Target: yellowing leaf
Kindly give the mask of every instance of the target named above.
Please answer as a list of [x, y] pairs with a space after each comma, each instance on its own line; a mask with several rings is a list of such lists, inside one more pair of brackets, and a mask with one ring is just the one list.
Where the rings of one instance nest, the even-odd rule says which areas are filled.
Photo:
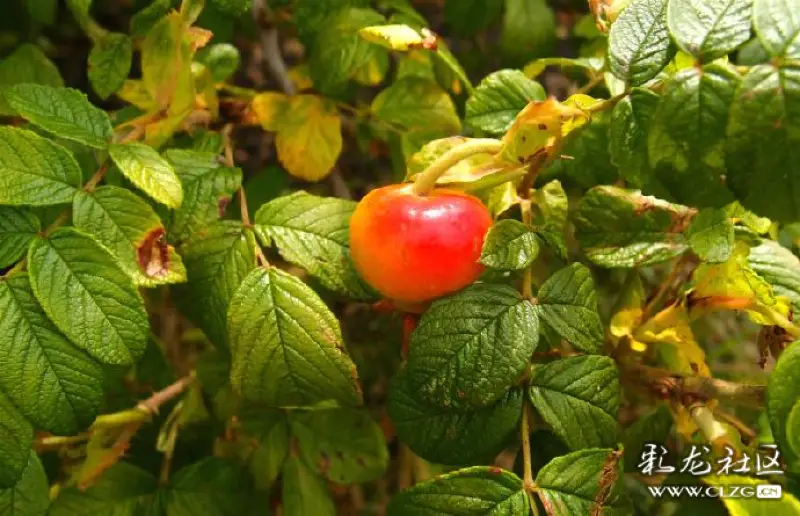
[[123, 100], [144, 111], [149, 111], [157, 109], [158, 105], [148, 91], [142, 80], [130, 80], [125, 81], [120, 89], [116, 94]]
[[425, 40], [422, 35], [410, 26], [398, 24], [396, 25], [386, 25], [365, 27], [359, 30], [359, 35], [366, 40], [371, 42], [376, 43], [393, 50], [406, 51], [410, 49], [422, 48]]
[[695, 285], [689, 297], [691, 306], [692, 317], [696, 317], [705, 312], [723, 309], [745, 309], [752, 320], [761, 325], [778, 324], [784, 326], [791, 323], [786, 319], [790, 309], [790, 304], [787, 298], [775, 295], [771, 285], [754, 271], [748, 263], [749, 247], [745, 242], [736, 242], [733, 253], [727, 261], [719, 264], [703, 263], [694, 271], [693, 278]]
[[704, 351], [696, 341], [690, 326], [689, 314], [685, 306], [679, 302], [666, 308], [644, 323], [635, 333], [636, 340], [650, 344], [667, 344], [671, 346], [659, 346], [658, 350], [662, 360], [671, 371], [692, 375], [710, 376], [710, 371], [706, 363]]
[[552, 97], [544, 101], [532, 101], [518, 114], [512, 127], [503, 137], [504, 148], [502, 154], [504, 158], [514, 162], [525, 163], [535, 156], [544, 152], [556, 142], [563, 134], [564, 123], [577, 118], [587, 118], [586, 114], [581, 109], [563, 104]]
[[258, 121], [265, 130], [276, 132], [283, 126], [282, 121], [286, 118], [290, 105], [290, 97], [281, 93], [275, 92], [266, 92], [256, 95], [251, 102], [251, 106], [257, 117]]
[[371, 56], [367, 62], [355, 71], [353, 78], [358, 83], [369, 86], [375, 86], [381, 83], [385, 77], [389, 67], [389, 58], [388, 54], [385, 50], [376, 48], [374, 52], [371, 52]]
[[631, 348], [639, 352], [645, 351], [646, 347], [644, 344], [634, 339], [633, 335], [637, 327], [640, 325], [643, 314], [644, 298], [645, 296], [641, 280], [637, 271], [633, 269], [630, 274], [615, 308], [615, 312], [610, 322], [610, 333], [615, 337], [622, 339], [626, 337], [630, 339]]
[[196, 48], [203, 45], [203, 40], [208, 36], [205, 31], [188, 32], [180, 13], [173, 11], [161, 20], [150, 30], [142, 43], [141, 52], [142, 75], [145, 87], [160, 109], [169, 109], [169, 115], [187, 114], [193, 108], [195, 93], [191, 67], [192, 57]]
[[279, 159], [291, 175], [309, 181], [319, 181], [328, 175], [335, 164], [342, 149], [341, 120], [333, 104], [329, 101], [313, 95], [300, 95], [290, 99], [289, 109], [284, 118], [276, 138], [276, 145]]

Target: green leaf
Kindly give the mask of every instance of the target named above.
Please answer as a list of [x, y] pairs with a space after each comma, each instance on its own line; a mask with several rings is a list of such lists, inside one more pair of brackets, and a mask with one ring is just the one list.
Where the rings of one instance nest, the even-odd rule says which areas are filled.
[[773, 56], [800, 57], [800, 4], [795, 0], [753, 0], [753, 16], [754, 28], [759, 40], [765, 49]]
[[567, 259], [567, 251], [565, 234], [568, 215], [568, 198], [561, 184], [557, 179], [547, 183], [542, 187], [534, 190], [531, 197], [533, 209], [532, 225], [536, 228], [536, 232], [556, 253], [562, 259]]
[[617, 168], [612, 164], [609, 149], [609, 123], [610, 117], [606, 114], [600, 113], [592, 116], [589, 122], [578, 129], [570, 132], [564, 140], [562, 151], [561, 155], [568, 158], [558, 159], [544, 171], [548, 178], [566, 176], [581, 186], [587, 189], [599, 184], [613, 183], [618, 177]]
[[13, 108], [9, 105], [5, 97], [5, 93], [10, 86], [18, 84], [42, 84], [57, 87], [61, 87], [64, 83], [57, 68], [36, 45], [25, 43], [18, 47], [13, 53], [0, 62], [0, 115], [8, 116], [17, 114]]
[[[269, 490], [281, 472], [290, 450], [290, 435], [288, 422], [285, 411], [276, 410], [270, 411], [259, 408], [239, 415], [243, 430], [248, 437], [255, 439], [257, 446], [249, 461], [249, 468], [254, 477], [256, 488], [263, 490]], [[224, 373], [228, 376], [228, 370]]]
[[335, 516], [337, 511], [327, 487], [327, 483], [321, 478], [298, 457], [290, 455], [284, 467], [282, 478], [282, 490], [283, 512], [284, 516], [304, 516], [308, 515], [321, 516]]
[[305, 461], [307, 466], [329, 480], [342, 484], [354, 484], [376, 480], [382, 476], [388, 464], [389, 455], [382, 429], [365, 411], [347, 408], [329, 409], [292, 412], [290, 416], [290, 427], [293, 435], [297, 440], [301, 458]]
[[315, 87], [323, 92], [335, 91], [355, 75], [359, 69], [366, 65], [377, 51], [382, 51], [379, 47], [363, 39], [358, 33], [359, 29], [373, 25], [381, 25], [384, 21], [384, 16], [372, 9], [350, 7], [342, 9], [336, 14], [325, 20], [315, 37], [310, 49], [309, 62], [312, 79]]
[[70, 228], [58, 229], [46, 239], [37, 239], [31, 245], [28, 255], [28, 263], [33, 291], [50, 319], [75, 344], [103, 363], [121, 365], [133, 364], [144, 352], [149, 331], [149, 324], [143, 301], [131, 281], [108, 250], [91, 237]]
[[635, 473], [639, 472], [638, 467], [642, 453], [647, 443], [663, 443], [667, 441], [674, 423], [674, 419], [667, 405], [663, 403], [654, 410], [641, 416], [623, 431], [624, 441], [624, 466], [625, 472]]
[[462, 36], [471, 36], [493, 24], [500, 17], [503, 7], [503, 2], [500, 0], [462, 0], [454, 2], [447, 2], [444, 7], [444, 14], [445, 22], [451, 27], [455, 34]]
[[465, 121], [472, 126], [492, 134], [503, 134], [510, 128], [519, 112], [532, 100], [543, 101], [546, 97], [544, 89], [539, 83], [528, 78], [521, 71], [508, 69], [495, 72], [484, 78], [466, 102], [466, 114]]
[[0, 127], [0, 204], [44, 206], [71, 202], [73, 196], [82, 179], [82, 173], [72, 154], [62, 147], [29, 131], [7, 127]]
[[593, 278], [588, 268], [581, 263], [574, 263], [557, 272], [545, 281], [538, 293], [536, 310], [548, 325], [554, 329], [560, 336], [576, 347], [587, 352], [596, 352], [603, 343], [603, 326], [597, 311], [597, 296]]
[[681, 50], [694, 56], [702, 62], [710, 62], [731, 52], [750, 38], [751, 12], [752, 0], [707, 0], [700, 2], [689, 0], [669, 0], [667, 11], [667, 22], [670, 32]]
[[720, 178], [725, 172], [724, 157], [725, 131], [728, 121], [729, 107], [733, 99], [739, 78], [735, 71], [723, 65], [711, 64], [700, 69], [694, 67], [681, 70], [667, 84], [651, 123], [648, 145], [650, 163], [659, 179], [678, 202], [694, 205], [720, 207], [731, 202], [733, 197]]
[[198, 56], [198, 60], [207, 66], [211, 72], [212, 78], [215, 83], [223, 82], [230, 78], [240, 67], [241, 57], [239, 50], [233, 45], [229, 43], [217, 43], [209, 47], [207, 51]]
[[284, 259], [304, 268], [327, 288], [355, 299], [369, 300], [375, 298], [374, 292], [359, 276], [350, 257], [349, 246], [349, 221], [357, 203], [347, 200], [314, 196], [302, 191], [272, 200], [261, 207], [255, 216], [255, 231], [264, 244], [274, 243]]
[[798, 472], [800, 456], [791, 447], [786, 430], [790, 413], [800, 397], [800, 343], [794, 342], [787, 347], [781, 354], [768, 380], [766, 396], [766, 407], [773, 438], [780, 448], [782, 461], [789, 466], [789, 472]]
[[186, 281], [186, 271], [180, 257], [171, 246], [167, 245], [163, 238], [165, 230], [158, 216], [150, 205], [131, 191], [115, 186], [103, 186], [90, 193], [79, 192], [74, 198], [73, 207], [73, 222], [75, 227], [94, 237], [110, 251], [118, 260], [118, 264], [138, 286], [152, 286], [182, 282]]
[[800, 400], [793, 407], [787, 418], [786, 429], [786, 435], [789, 445], [796, 455], [800, 456]]
[[632, 510], [628, 501], [623, 496], [622, 473], [620, 465], [615, 463], [618, 458], [614, 456], [615, 452], [610, 449], [585, 449], [555, 458], [541, 469], [535, 478], [539, 489], [537, 493], [548, 514], [592, 514], [601, 514], [605, 516], [622, 516], [631, 514]]
[[535, 233], [519, 221], [511, 219], [504, 219], [494, 224], [486, 236], [483, 245], [479, 262], [490, 268], [502, 270], [520, 270], [529, 266], [535, 259], [539, 251], [539, 244]]
[[420, 399], [439, 406], [485, 406], [493, 403], [502, 397], [511, 385], [515, 384], [527, 366], [530, 358], [538, 343], [539, 324], [534, 306], [513, 289], [505, 285], [478, 284], [467, 288], [456, 294], [436, 301], [422, 316], [418, 327], [411, 336], [407, 368], [409, 385], [419, 394]]
[[252, 480], [246, 470], [231, 462], [217, 457], [206, 457], [175, 473], [160, 500], [168, 516], [194, 515], [234, 516], [249, 512], [254, 499]]
[[561, 440], [572, 449], [576, 449], [616, 445], [618, 432], [617, 413], [620, 403], [619, 373], [613, 359], [603, 356], [577, 356], [560, 359], [549, 363], [535, 365], [531, 374], [529, 395], [532, 402], [544, 420]]
[[554, 13], [545, 0], [506, 0], [500, 37], [500, 50], [507, 59], [518, 64], [523, 64], [533, 58], [549, 55], [553, 51], [556, 40], [556, 22]]
[[633, 86], [639, 86], [653, 78], [669, 63], [674, 53], [667, 26], [667, 0], [634, 0], [622, 12], [613, 24], [609, 33], [609, 67], [614, 76]]
[[58, 0], [26, 0], [25, 4], [30, 15], [37, 22], [47, 26], [52, 25], [55, 21], [58, 10]]
[[[791, 492], [792, 488], [787, 489], [784, 487], [781, 498], [774, 500], [765, 500], [758, 497], [750, 498], [727, 497], [721, 499], [728, 514], [732, 516], [769, 516], [777, 514], [784, 515], [795, 515], [800, 514], [800, 501], [797, 496]], [[754, 486], [766, 484], [770, 481], [766, 478], [755, 478], [747, 476], [733, 475], [708, 475], [703, 477], [703, 481], [708, 484], [718, 486], [723, 486], [728, 492], [732, 491], [733, 486], [739, 486], [740, 492], [744, 492], [743, 488], [754, 489]], [[793, 482], [789, 481], [790, 487]]]
[[33, 429], [27, 420], [4, 394], [0, 391], [0, 489], [11, 488], [21, 479], [29, 460], [29, 452], [33, 442]]
[[176, 302], [181, 311], [202, 330], [216, 347], [228, 348], [227, 314], [229, 300], [249, 272], [253, 270], [256, 264], [255, 249], [257, 245], [252, 231], [243, 229], [240, 222], [232, 221], [222, 221], [196, 234], [196, 239], [188, 242], [181, 250], [189, 280], [187, 284], [174, 287]]
[[67, 487], [61, 489], [58, 496], [52, 503], [48, 516], [72, 516], [80, 514], [105, 514], [117, 516], [138, 516], [146, 513], [146, 509], [151, 505], [150, 500], [157, 490], [157, 480], [148, 472], [126, 462], [121, 462], [113, 465], [101, 475], [96, 483], [83, 492], [76, 487]]
[[27, 464], [20, 478], [14, 486], [4, 489], [0, 489], [0, 514], [7, 516], [45, 516], [50, 504], [48, 479], [36, 453], [31, 449]]
[[160, 20], [169, 12], [172, 6], [170, 0], [153, 0], [148, 6], [135, 13], [131, 18], [130, 23], [130, 33], [132, 37], [144, 37], [153, 27]]
[[152, 147], [139, 143], [134, 142], [123, 144], [114, 144], [109, 147], [109, 154], [124, 176], [145, 193], [156, 201], [173, 209], [181, 207], [183, 199], [183, 191], [180, 180], [171, 165], [160, 156]]
[[611, 118], [609, 131], [609, 147], [612, 163], [617, 166], [621, 177], [626, 180], [628, 186], [635, 188], [640, 188], [647, 184], [652, 173], [649, 164], [647, 149], [648, 136], [651, 130], [653, 118], [659, 103], [659, 96], [648, 89], [642, 88], [633, 88], [630, 95], [622, 99], [614, 108]]
[[253, 0], [210, 0], [212, 5], [224, 13], [234, 16], [241, 16], [251, 10], [253, 2]]
[[575, 58], [559, 57], [545, 57], [536, 59], [526, 64], [523, 71], [529, 78], [536, 78], [550, 66], [557, 66], [566, 72], [576, 70], [581, 72], [590, 78], [602, 75], [605, 63], [604, 57], [579, 57]]
[[796, 115], [800, 106], [800, 65], [787, 63], [779, 67], [768, 64], [752, 67], [742, 81], [731, 106], [727, 132], [727, 141], [725, 161], [730, 186], [743, 206], [759, 215], [781, 222], [791, 222], [800, 219], [800, 161], [794, 159], [794, 149], [800, 142], [800, 121]]
[[34, 296], [27, 275], [15, 275], [0, 282], [0, 310], [4, 315], [0, 323], [0, 338], [5, 343], [0, 354], [0, 360], [4, 365], [0, 372], [0, 390], [4, 391], [25, 416], [38, 428], [60, 435], [72, 435], [89, 426], [97, 414], [102, 400], [103, 389], [102, 378], [103, 373], [99, 364], [69, 342], [48, 319]]
[[772, 285], [775, 296], [786, 296], [792, 303], [796, 311], [800, 311], [800, 259], [788, 249], [771, 240], [763, 240], [761, 245], [750, 248], [748, 263], [754, 271]]
[[101, 99], [106, 99], [119, 90], [130, 72], [133, 55], [133, 42], [127, 35], [119, 33], [109, 33], [94, 43], [88, 58], [88, 74], [89, 80], [94, 90]]
[[254, 270], [247, 276], [231, 299], [228, 314], [228, 326], [232, 359], [231, 381], [234, 387], [247, 400], [280, 407], [309, 405], [328, 400], [334, 400], [346, 405], [358, 405], [361, 400], [357, 371], [344, 350], [339, 322], [316, 293], [294, 276], [275, 268]]
[[475, 466], [439, 476], [432, 480], [417, 484], [395, 496], [388, 507], [388, 516], [438, 516], [445, 514], [456, 516], [527, 516], [531, 510], [528, 497], [523, 488], [522, 480], [512, 473], [496, 467]]
[[172, 240], [179, 241], [187, 240], [219, 219], [222, 211], [221, 207], [227, 204], [236, 190], [240, 187], [242, 180], [242, 171], [238, 168], [221, 166], [214, 153], [210, 153], [176, 149], [170, 149], [164, 155], [172, 166], [180, 179], [185, 197], [180, 207], [174, 211], [169, 228], [169, 234]]
[[513, 389], [492, 405], [474, 410], [461, 410], [429, 404], [417, 398], [417, 393], [409, 386], [406, 371], [402, 371], [393, 379], [389, 392], [387, 409], [399, 439], [419, 456], [431, 462], [452, 465], [469, 465], [479, 463], [489, 464], [505, 446], [509, 437], [517, 430], [522, 410], [523, 397], [521, 389]]
[[91, 19], [90, 12], [93, 0], [66, 0], [67, 5], [81, 28], [86, 31], [89, 25]]
[[7, 101], [20, 115], [32, 123], [59, 137], [100, 149], [105, 148], [113, 135], [110, 119], [104, 111], [92, 105], [84, 94], [77, 90], [69, 88], [60, 88], [35, 84], [20, 84], [7, 89], [4, 94]]
[[6, 206], [0, 206], [0, 269], [8, 267], [17, 262], [26, 252], [30, 242], [41, 229], [41, 223], [32, 210], [25, 208], [18, 208]]
[[392, 86], [381, 91], [372, 102], [371, 111], [376, 117], [387, 122], [398, 125], [408, 130], [423, 129], [430, 131], [440, 131], [447, 134], [460, 132], [461, 124], [454, 104], [449, 95], [434, 82], [420, 77], [408, 76], [394, 82]]
[[686, 235], [689, 244], [693, 252], [706, 262], [719, 263], [726, 261], [733, 251], [734, 241], [734, 226], [724, 209], [709, 208], [700, 211], [692, 220], [687, 230]]
[[575, 217], [575, 235], [590, 260], [604, 267], [641, 267], [666, 261], [685, 252], [687, 247], [683, 233], [694, 213], [692, 209], [643, 195], [637, 191], [632, 191], [610, 186], [601, 186], [592, 189], [581, 199]]

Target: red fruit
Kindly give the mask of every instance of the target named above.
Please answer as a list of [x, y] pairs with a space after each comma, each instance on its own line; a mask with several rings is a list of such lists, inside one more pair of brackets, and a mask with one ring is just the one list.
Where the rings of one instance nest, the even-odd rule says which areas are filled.
[[357, 269], [367, 282], [386, 297], [402, 304], [415, 304], [424, 303], [459, 290], [476, 280], [484, 268], [478, 263], [484, 238], [492, 223], [492, 218], [487, 208], [475, 197], [455, 190], [437, 189], [425, 195], [414, 194], [411, 184], [386, 186], [372, 191], [361, 200], [352, 217], [350, 225], [350, 238], [351, 254]]

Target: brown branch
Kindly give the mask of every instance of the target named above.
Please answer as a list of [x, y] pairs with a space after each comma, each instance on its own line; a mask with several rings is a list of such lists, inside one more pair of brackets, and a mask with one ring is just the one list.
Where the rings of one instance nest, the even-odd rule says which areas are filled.
[[638, 364], [633, 369], [636, 378], [641, 379], [664, 398], [670, 398], [682, 403], [691, 403], [698, 400], [703, 401], [716, 399], [738, 405], [756, 408], [763, 408], [765, 400], [765, 385], [732, 382], [715, 378], [685, 375], [671, 372], [667, 370]]

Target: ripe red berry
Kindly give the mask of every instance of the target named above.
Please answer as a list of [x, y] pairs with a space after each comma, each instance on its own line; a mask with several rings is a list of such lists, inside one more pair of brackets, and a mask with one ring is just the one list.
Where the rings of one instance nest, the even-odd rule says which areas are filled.
[[367, 282], [386, 297], [402, 304], [415, 304], [424, 303], [459, 290], [475, 281], [484, 269], [478, 262], [484, 238], [492, 223], [492, 218], [487, 208], [475, 197], [455, 190], [437, 189], [425, 195], [415, 194], [411, 184], [386, 186], [372, 191], [361, 200], [352, 217], [350, 225], [350, 239], [351, 253], [357, 269]]

